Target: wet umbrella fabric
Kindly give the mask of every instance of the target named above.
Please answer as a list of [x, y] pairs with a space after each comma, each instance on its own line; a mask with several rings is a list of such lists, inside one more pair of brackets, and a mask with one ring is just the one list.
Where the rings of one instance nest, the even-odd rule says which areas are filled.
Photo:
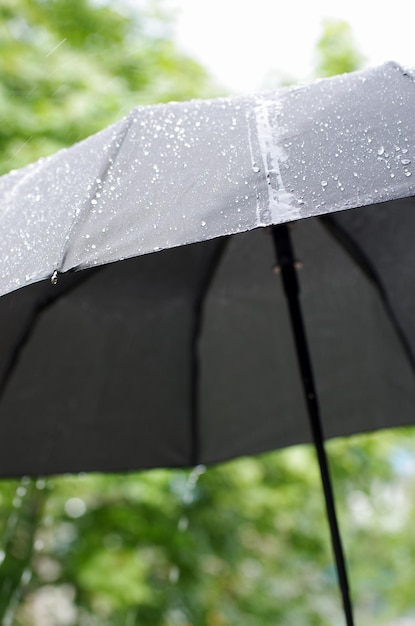
[[260, 96], [169, 104], [135, 109], [125, 120], [73, 147], [0, 179], [0, 293], [0, 371], [0, 474], [4, 476], [95, 470], [110, 471], [213, 462], [310, 440], [285, 302], [271, 270], [275, 260], [271, 236], [262, 226], [295, 220], [292, 236], [302, 264], [303, 301], [326, 435], [330, 437], [413, 422], [415, 399], [413, 360], [415, 344], [415, 295], [413, 291], [415, 163], [414, 75], [395, 64]]

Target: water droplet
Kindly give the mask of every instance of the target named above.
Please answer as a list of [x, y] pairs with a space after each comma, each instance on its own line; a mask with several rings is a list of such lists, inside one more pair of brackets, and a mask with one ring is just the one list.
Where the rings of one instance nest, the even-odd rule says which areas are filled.
[[203, 220], [201, 223], [202, 228], [203, 227], [206, 226], [206, 221]]
[[322, 187], [326, 187], [328, 183], [326, 180], [325, 180], [321, 181], [321, 183]]
[[91, 200], [91, 204], [96, 205], [97, 204], [97, 200], [95, 198]]
[[409, 159], [402, 159], [401, 161], [402, 165], [407, 165], [411, 163], [411, 160]]
[[385, 150], [386, 149], [382, 146], [377, 150], [377, 154], [380, 156], [384, 154]]
[[260, 172], [260, 168], [256, 166], [252, 166], [254, 167], [252, 168], [254, 173], [258, 173]]
[[58, 281], [58, 271], [56, 270], [55, 269], [50, 279], [51, 283], [51, 284], [56, 285]]
[[408, 177], [412, 175], [412, 173], [408, 171], [405, 171], [405, 175]]
[[199, 465], [194, 467], [188, 476], [182, 500], [183, 500], [183, 503], [189, 505], [194, 501], [196, 486], [200, 476], [206, 471], [206, 467], [203, 465]]

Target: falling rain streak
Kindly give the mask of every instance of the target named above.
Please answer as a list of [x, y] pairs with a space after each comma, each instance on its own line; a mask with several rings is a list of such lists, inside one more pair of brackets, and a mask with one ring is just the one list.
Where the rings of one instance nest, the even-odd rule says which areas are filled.
[[[32, 576], [31, 565], [31, 556], [33, 548], [33, 539], [32, 532], [34, 528], [24, 506], [26, 498], [32, 497], [32, 481], [27, 477], [23, 477], [17, 487], [12, 503], [12, 512], [7, 520], [0, 550], [0, 615], [2, 626], [11, 626], [14, 622], [14, 615], [25, 587], [30, 581]], [[10, 571], [9, 560], [14, 561], [14, 567]], [[8, 576], [3, 575], [2, 568], [9, 572]], [[14, 578], [9, 574], [14, 570]], [[27, 506], [31, 507], [30, 501]]]
[[47, 58], [51, 55], [67, 41], [67, 38], [64, 38], [57, 44], [46, 54], [46, 58]]
[[[200, 478], [206, 471], [206, 467], [203, 465], [196, 465], [189, 473], [180, 497], [181, 504], [186, 512], [182, 514], [178, 521], [177, 530], [182, 533], [187, 531], [189, 527], [189, 519], [188, 512], [196, 497], [196, 491], [198, 482]], [[168, 576], [169, 580], [172, 584], [176, 584], [180, 577], [180, 568], [174, 563], [170, 568]]]

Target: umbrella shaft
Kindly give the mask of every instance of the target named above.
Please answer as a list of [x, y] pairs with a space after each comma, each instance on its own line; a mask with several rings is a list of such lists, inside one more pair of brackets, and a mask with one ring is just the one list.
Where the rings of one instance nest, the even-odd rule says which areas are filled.
[[311, 361], [299, 297], [300, 292], [293, 250], [289, 231], [286, 224], [271, 227], [272, 231], [277, 258], [289, 309], [296, 350], [314, 445], [316, 450], [320, 470], [333, 549], [337, 568], [339, 583], [347, 626], [354, 626], [353, 614], [348, 581], [347, 571], [336, 513], [333, 490], [327, 456], [324, 445], [324, 437]]

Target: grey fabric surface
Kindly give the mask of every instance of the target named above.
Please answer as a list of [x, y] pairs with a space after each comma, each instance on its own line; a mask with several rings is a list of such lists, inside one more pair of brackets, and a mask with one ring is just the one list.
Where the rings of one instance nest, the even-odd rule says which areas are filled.
[[266, 94], [247, 97], [177, 103], [137, 108], [115, 125], [56, 155], [0, 178], [0, 295], [48, 277], [56, 270], [60, 272], [90, 267], [163, 249], [245, 231], [258, 227], [409, 196], [415, 193], [412, 156], [415, 136], [413, 105], [415, 89], [413, 74], [391, 63], [381, 67]]
[[[270, 233], [262, 225], [295, 220], [292, 240], [303, 267], [300, 271], [303, 304], [326, 434], [330, 437], [414, 422], [415, 411], [414, 357], [415, 347], [415, 218], [414, 205], [415, 122], [412, 74], [391, 63], [383, 67], [262, 96], [144, 107], [111, 128], [51, 158], [0, 178], [0, 274], [0, 404], [0, 475], [45, 474], [70, 471], [121, 470], [215, 462], [310, 440], [287, 312], [279, 277], [273, 274], [274, 254]], [[55, 286], [48, 279], [56, 268], [61, 274]]]

